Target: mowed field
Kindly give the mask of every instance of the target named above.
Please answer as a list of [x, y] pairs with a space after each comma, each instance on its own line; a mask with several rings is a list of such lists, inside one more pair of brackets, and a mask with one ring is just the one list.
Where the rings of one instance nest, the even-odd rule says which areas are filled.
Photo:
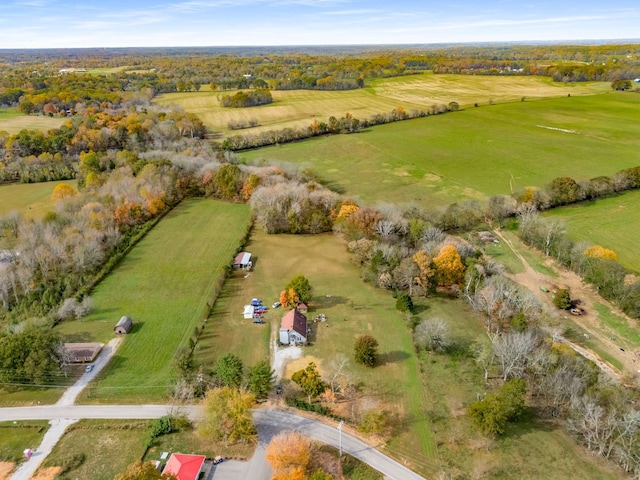
[[554, 209], [544, 213], [546, 217], [560, 218], [566, 223], [568, 237], [575, 241], [586, 241], [601, 245], [616, 252], [622, 265], [640, 273], [640, 253], [637, 248], [637, 240], [640, 236], [640, 191], [631, 191], [618, 196], [598, 200], [594, 202], [585, 202], [568, 207]]
[[5, 131], [11, 134], [15, 134], [24, 129], [46, 131], [60, 126], [64, 122], [64, 118], [59, 118], [44, 116], [24, 115], [13, 108], [0, 108], [0, 132]]
[[443, 205], [467, 199], [485, 200], [492, 195], [509, 193], [527, 186], [544, 186], [557, 176], [569, 176], [581, 180], [601, 175], [610, 175], [623, 168], [640, 165], [640, 136], [636, 127], [640, 121], [640, 95], [612, 93], [602, 95], [562, 98], [487, 106], [431, 117], [377, 126], [357, 134], [331, 136], [239, 153], [244, 161], [289, 162], [314, 169], [329, 183], [364, 202], [418, 203], [424, 206]]
[[249, 208], [245, 205], [230, 204], [206, 199], [191, 199], [182, 203], [171, 212], [136, 246], [109, 276], [100, 283], [92, 293], [95, 307], [91, 315], [80, 321], [64, 322], [56, 328], [69, 341], [107, 341], [113, 337], [113, 327], [122, 315], [128, 315], [134, 319], [134, 328], [124, 339], [115, 356], [99, 377], [85, 392], [91, 402], [114, 403], [159, 402], [165, 399], [175, 377], [173, 362], [177, 349], [186, 347], [195, 327], [200, 324], [207, 314], [215, 286], [230, 262], [246, 231], [250, 218]]
[[77, 180], [64, 180], [66, 181], [45, 182], [29, 184], [14, 184], [0, 185], [0, 216], [6, 215], [13, 211], [18, 211], [24, 218], [38, 218], [43, 216], [46, 212], [55, 210], [56, 202], [51, 199], [53, 191], [58, 184], [63, 183], [67, 183], [75, 188], [77, 185]]
[[[205, 85], [200, 92], [175, 93], [161, 95], [154, 101], [159, 104], [178, 104], [187, 111], [197, 114], [210, 129], [218, 134], [229, 135], [293, 127], [302, 127], [310, 125], [314, 120], [325, 121], [331, 116], [342, 117], [348, 112], [357, 118], [364, 119], [374, 114], [388, 112], [400, 106], [409, 111], [416, 109], [427, 109], [434, 104], [447, 104], [454, 101], [465, 107], [471, 106], [475, 103], [486, 105], [491, 101], [497, 103], [519, 101], [524, 97], [528, 100], [571, 95], [591, 95], [610, 90], [609, 83], [595, 82], [563, 85], [551, 82], [547, 78], [533, 77], [492, 77], [424, 74], [420, 75], [371, 80], [366, 88], [346, 91], [315, 91], [311, 90], [271, 91], [274, 102], [268, 105], [248, 108], [224, 108], [220, 106], [220, 98], [224, 95], [233, 95], [235, 91], [212, 91]], [[241, 120], [247, 122], [254, 117], [260, 126], [249, 129], [234, 131], [228, 129], [228, 122]]]

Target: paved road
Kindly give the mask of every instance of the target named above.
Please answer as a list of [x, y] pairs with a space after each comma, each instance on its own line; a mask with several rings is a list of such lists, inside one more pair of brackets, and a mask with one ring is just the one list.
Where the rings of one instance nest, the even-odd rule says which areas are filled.
[[[285, 430], [297, 430], [309, 437], [332, 446], [339, 448], [340, 437], [337, 429], [307, 418], [284, 412], [269, 410], [254, 410], [253, 414], [255, 423], [260, 431], [266, 427], [270, 428], [272, 434]], [[342, 433], [342, 447], [343, 451], [362, 461], [382, 473], [387, 477], [394, 480], [425, 480], [425, 479], [370, 446], [346, 433]]]
[[[334, 428], [315, 421], [292, 414], [273, 410], [254, 410], [253, 415], [259, 434], [259, 446], [250, 462], [226, 462], [220, 465], [209, 478], [213, 479], [268, 480], [272, 471], [265, 460], [264, 449], [273, 435], [285, 430], [297, 430], [314, 439], [338, 448], [339, 444], [339, 432]], [[88, 418], [95, 419], [147, 419], [158, 418], [171, 413], [183, 413], [195, 420], [201, 418], [202, 412], [199, 406], [178, 407], [170, 405], [80, 405], [76, 406], [48, 406], [0, 408], [0, 421], [25, 420], [46, 420], [59, 421], [58, 425], [66, 427], [74, 419]], [[425, 479], [370, 446], [346, 433], [342, 433], [342, 450], [363, 461], [393, 480], [423, 480]], [[17, 476], [17, 471], [12, 480], [25, 480], [30, 477]], [[44, 451], [39, 446], [38, 453], [43, 452], [40, 458], [45, 459]], [[64, 431], [57, 428], [54, 433], [61, 435]], [[47, 439], [51, 447], [56, 444]]]

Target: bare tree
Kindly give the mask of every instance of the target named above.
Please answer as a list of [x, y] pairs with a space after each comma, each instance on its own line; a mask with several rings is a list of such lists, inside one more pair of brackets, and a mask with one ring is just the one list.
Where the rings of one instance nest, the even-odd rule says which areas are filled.
[[502, 373], [504, 382], [509, 378], [520, 378], [524, 375], [528, 362], [528, 358], [537, 345], [539, 340], [537, 333], [531, 329], [523, 332], [512, 332], [501, 335], [493, 334], [489, 334], [494, 354]]
[[446, 352], [452, 344], [449, 326], [445, 321], [437, 317], [423, 321], [415, 327], [414, 336], [416, 345], [420, 348], [424, 348], [427, 350], [439, 352]]

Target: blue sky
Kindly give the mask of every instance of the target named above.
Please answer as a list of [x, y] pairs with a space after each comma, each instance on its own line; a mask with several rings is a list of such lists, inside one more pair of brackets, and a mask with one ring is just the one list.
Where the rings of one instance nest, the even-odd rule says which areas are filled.
[[612, 3], [592, 0], [527, 1], [521, 0], [456, 0], [452, 2], [393, 0], [143, 0], [63, 1], [59, 0], [0, 0], [0, 48], [46, 48], [156, 46], [299, 45], [436, 43], [462, 42], [594, 39], [627, 39], [640, 37], [640, 0], [617, 0]]

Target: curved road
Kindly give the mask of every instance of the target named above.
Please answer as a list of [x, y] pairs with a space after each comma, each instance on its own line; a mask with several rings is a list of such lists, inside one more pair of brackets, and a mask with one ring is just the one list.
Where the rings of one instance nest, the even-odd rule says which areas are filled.
[[[60, 436], [68, 425], [79, 419], [149, 419], [158, 418], [171, 413], [183, 413], [196, 420], [202, 417], [201, 406], [146, 405], [102, 405], [98, 406], [82, 405], [67, 406], [57, 405], [47, 406], [0, 408], [0, 421], [29, 420], [51, 420], [52, 430]], [[297, 430], [314, 439], [338, 448], [339, 444], [339, 433], [336, 429], [310, 419], [279, 411], [269, 410], [254, 410], [253, 415], [259, 434], [259, 446], [250, 462], [225, 462], [219, 466], [219, 477], [214, 473], [211, 478], [230, 478], [227, 476], [232, 470], [237, 478], [250, 478], [254, 480], [269, 480], [271, 472], [264, 457], [264, 449], [273, 435], [285, 430]], [[348, 453], [371, 466], [392, 480], [423, 480], [425, 479], [370, 446], [346, 433], [342, 433], [342, 447], [344, 452]], [[28, 479], [38, 466], [27, 469], [20, 468], [14, 475], [12, 479]], [[43, 443], [52, 441], [45, 436]], [[45, 450], [38, 447], [38, 452]]]

